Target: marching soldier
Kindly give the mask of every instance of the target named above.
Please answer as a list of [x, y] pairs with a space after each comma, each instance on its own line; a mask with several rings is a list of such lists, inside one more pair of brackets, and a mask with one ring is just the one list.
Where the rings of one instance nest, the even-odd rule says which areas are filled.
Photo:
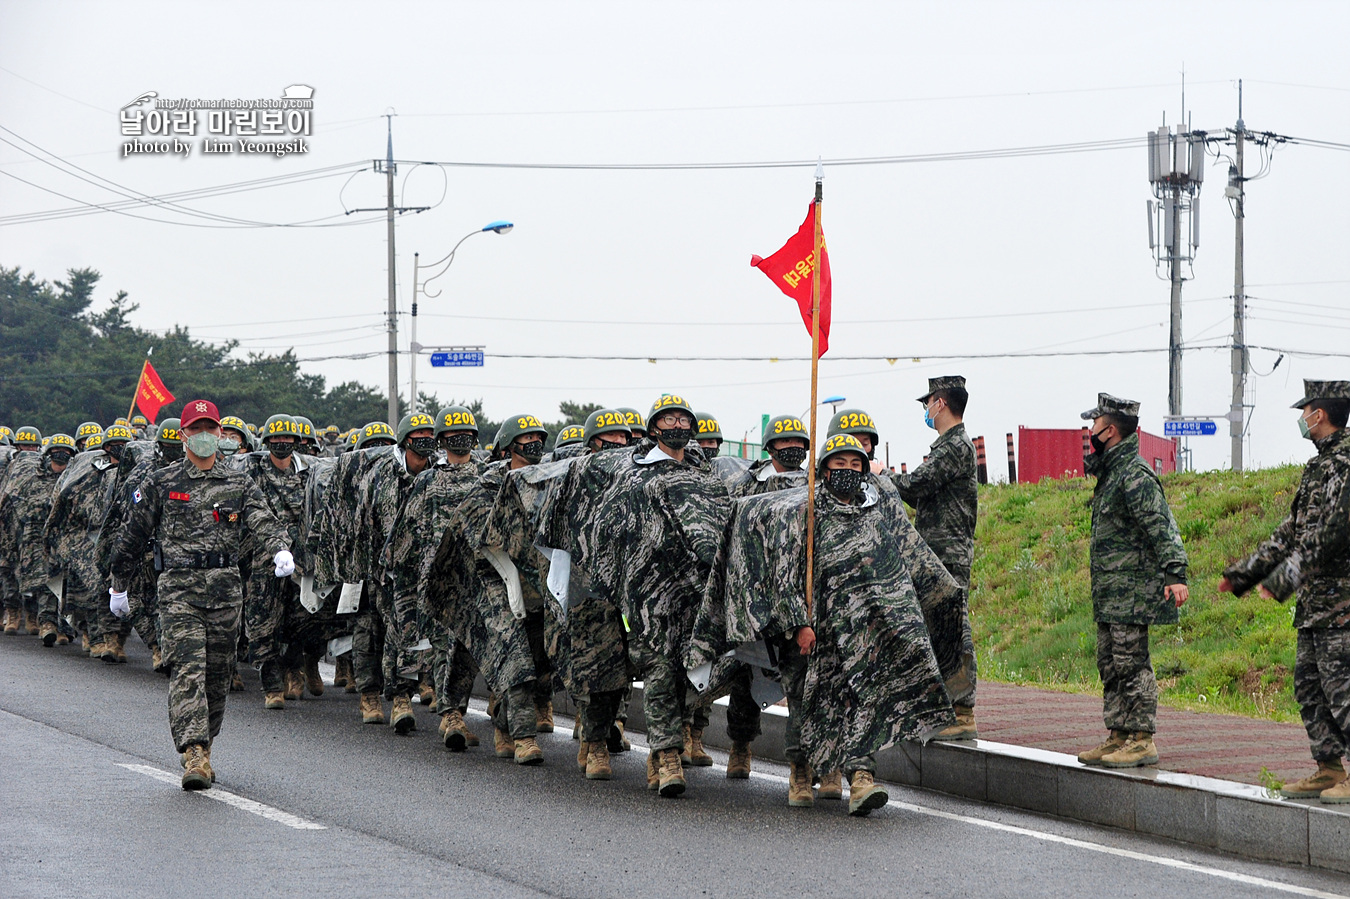
[[1312, 441], [1318, 453], [1306, 465], [1288, 516], [1254, 554], [1226, 569], [1218, 590], [1243, 595], [1255, 586], [1263, 597], [1282, 602], [1298, 592], [1293, 623], [1298, 635], [1293, 687], [1318, 771], [1281, 789], [1283, 796], [1297, 798], [1319, 797], [1325, 803], [1350, 803], [1350, 785], [1342, 760], [1350, 743], [1350, 432], [1345, 428], [1350, 417], [1350, 381], [1304, 381], [1304, 397], [1292, 406], [1300, 411], [1298, 426], [1303, 437]]
[[233, 670], [242, 598], [238, 561], [248, 537], [271, 555], [275, 577], [288, 577], [295, 570], [285, 531], [268, 510], [260, 491], [244, 473], [227, 465], [217, 452], [221, 432], [219, 415], [213, 402], [198, 400], [186, 404], [181, 418], [186, 458], [152, 473], [133, 494], [130, 512], [113, 549], [110, 609], [119, 616], [129, 613], [126, 583], [137, 574], [148, 547], [157, 543], [162, 651], [170, 668], [169, 713], [171, 731], [184, 768], [182, 785], [185, 790], [208, 789], [215, 778], [210, 755], [212, 741], [221, 728]]
[[[0, 497], [0, 531], [10, 544], [0, 555], [15, 560], [14, 571], [20, 593], [36, 606], [38, 632], [45, 646], [69, 643], [68, 638], [58, 630], [58, 616], [61, 597], [51, 592], [49, 567], [43, 534], [55, 495], [57, 482], [76, 452], [74, 439], [67, 434], [53, 434], [40, 451], [39, 462], [11, 474]], [[33, 630], [30, 618], [29, 631]]]

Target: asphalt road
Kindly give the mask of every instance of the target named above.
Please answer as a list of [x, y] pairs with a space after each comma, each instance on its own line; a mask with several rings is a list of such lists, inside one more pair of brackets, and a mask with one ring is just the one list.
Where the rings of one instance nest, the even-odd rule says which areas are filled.
[[560, 719], [558, 733], [540, 738], [547, 762], [529, 769], [492, 756], [490, 725], [479, 707], [469, 719], [485, 745], [463, 754], [450, 754], [437, 740], [435, 716], [416, 705], [420, 728], [407, 737], [359, 721], [355, 696], [331, 689], [279, 712], [263, 710], [256, 673], [245, 670], [249, 691], [231, 696], [224, 730], [212, 750], [218, 788], [196, 795], [176, 786], [182, 770], [168, 734], [164, 678], [150, 670], [144, 646], [132, 644], [130, 664], [114, 666], [82, 656], [76, 646], [44, 649], [36, 637], [0, 637], [0, 896], [452, 896], [693, 897], [710, 896], [1165, 897], [1350, 896], [1350, 877], [1245, 860], [1159, 840], [894, 786], [891, 804], [863, 820], [847, 817], [845, 803], [819, 803], [810, 811], [787, 808], [785, 768], [758, 762], [751, 781], [726, 781], [722, 767], [692, 770], [686, 796], [666, 801], [645, 790], [645, 751], [615, 756], [615, 780], [589, 783], [577, 772], [569, 722]]

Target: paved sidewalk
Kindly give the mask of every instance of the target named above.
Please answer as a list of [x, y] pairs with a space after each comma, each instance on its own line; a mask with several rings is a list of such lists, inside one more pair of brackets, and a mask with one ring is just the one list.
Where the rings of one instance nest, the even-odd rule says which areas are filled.
[[[1287, 783], [1313, 771], [1307, 736], [1301, 724], [1279, 723], [1236, 716], [1185, 711], [1159, 706], [1156, 742], [1160, 758], [1159, 769], [1259, 785], [1262, 766]], [[1074, 755], [1101, 742], [1106, 737], [1099, 696], [1059, 692], [983, 681], [979, 686], [975, 711], [980, 738]]]

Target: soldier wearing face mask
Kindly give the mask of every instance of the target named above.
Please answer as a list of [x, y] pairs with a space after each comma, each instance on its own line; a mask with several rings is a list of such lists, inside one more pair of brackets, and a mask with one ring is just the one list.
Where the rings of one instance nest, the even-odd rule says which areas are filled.
[[53, 434], [40, 451], [40, 460], [36, 466], [26, 466], [9, 477], [0, 498], [0, 538], [11, 543], [0, 552], [0, 557], [11, 559], [19, 590], [36, 608], [39, 635], [47, 647], [68, 641], [58, 630], [59, 597], [49, 588], [49, 564], [46, 556], [43, 532], [51, 507], [60, 475], [65, 471], [76, 451], [74, 439], [67, 434]]
[[253, 447], [253, 440], [244, 421], [236, 416], [224, 416], [221, 423], [222, 433], [218, 451], [222, 456], [231, 457], [237, 454], [251, 452]]

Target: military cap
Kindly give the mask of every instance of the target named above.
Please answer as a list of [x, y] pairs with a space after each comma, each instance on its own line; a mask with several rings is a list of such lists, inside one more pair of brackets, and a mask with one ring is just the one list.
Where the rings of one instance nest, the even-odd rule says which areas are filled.
[[1314, 380], [1304, 379], [1304, 397], [1293, 404], [1290, 408], [1301, 409], [1313, 402], [1319, 400], [1350, 400], [1350, 381], [1344, 380]]
[[928, 378], [928, 392], [917, 398], [919, 403], [926, 403], [932, 394], [940, 390], [957, 389], [965, 389], [966, 383], [964, 376], [942, 376]]
[[1097, 405], [1081, 414], [1082, 419], [1090, 421], [1105, 415], [1117, 415], [1138, 418], [1140, 406], [1139, 402], [1115, 397], [1106, 393], [1099, 393]]

